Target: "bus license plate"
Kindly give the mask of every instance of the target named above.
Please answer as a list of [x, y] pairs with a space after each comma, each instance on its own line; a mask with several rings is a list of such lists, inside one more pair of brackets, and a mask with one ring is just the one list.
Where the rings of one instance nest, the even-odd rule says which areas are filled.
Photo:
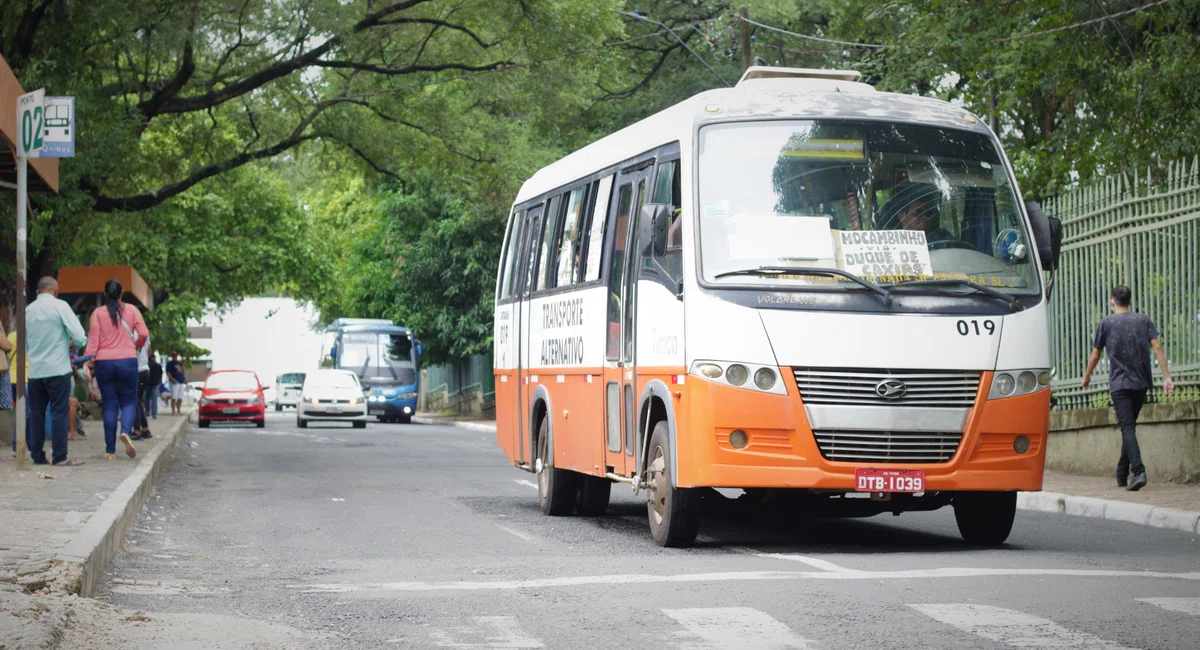
[[237, 407], [226, 407], [222, 409], [222, 414], [238, 414], [241, 410]]
[[856, 468], [855, 475], [855, 490], [861, 492], [921, 493], [925, 491], [925, 470], [913, 469], [894, 470], [888, 469]]

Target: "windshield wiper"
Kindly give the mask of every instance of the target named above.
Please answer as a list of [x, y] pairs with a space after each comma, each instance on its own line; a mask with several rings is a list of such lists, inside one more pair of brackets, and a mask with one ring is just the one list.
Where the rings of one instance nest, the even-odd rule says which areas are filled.
[[890, 305], [892, 298], [888, 290], [848, 272], [836, 269], [813, 267], [761, 266], [754, 269], [745, 269], [720, 273], [714, 276], [714, 280], [726, 277], [744, 275], [788, 275], [788, 274], [845, 278], [870, 290], [884, 299], [885, 304]]
[[960, 279], [945, 279], [943, 280], [912, 280], [899, 282], [889, 285], [892, 289], [907, 287], [966, 287], [989, 296], [1006, 302], [1012, 311], [1021, 311], [1026, 308], [1012, 295], [987, 286]]

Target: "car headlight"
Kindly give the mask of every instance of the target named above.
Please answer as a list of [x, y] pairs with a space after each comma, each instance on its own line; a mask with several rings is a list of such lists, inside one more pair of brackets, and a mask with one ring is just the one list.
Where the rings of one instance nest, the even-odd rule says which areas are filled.
[[[711, 381], [735, 387], [781, 395], [787, 395], [786, 386], [779, 380], [777, 368], [770, 366], [704, 360], [693, 363], [689, 374]], [[748, 381], [752, 376], [754, 381]]]
[[206, 397], [204, 397], [199, 400], [199, 404], [203, 406], [206, 405], [213, 404], [212, 400]]
[[1023, 370], [1013, 370], [997, 371], [994, 375], [989, 393], [988, 399], [998, 399], [1029, 394], [1045, 389], [1050, 385], [1050, 371], [1045, 369], [1033, 369]]
[[305, 398], [304, 401], [311, 404], [317, 404], [318, 402], [317, 398], [313, 397], [308, 397], [310, 398]]
[[262, 402], [261, 398], [257, 397], [253, 397], [253, 398], [249, 400], [249, 404], [258, 404]]
[[351, 405], [352, 404], [359, 404], [363, 403], [364, 399], [361, 397], [355, 397], [350, 400]]
[[413, 398], [418, 396], [418, 392], [409, 392], [411, 393], [407, 393], [403, 394], [397, 396], [402, 399]]

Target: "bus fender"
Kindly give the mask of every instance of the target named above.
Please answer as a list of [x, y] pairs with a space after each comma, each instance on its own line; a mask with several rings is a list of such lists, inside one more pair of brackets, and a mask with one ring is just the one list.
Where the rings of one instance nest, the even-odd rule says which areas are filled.
[[533, 392], [530, 402], [531, 406], [529, 416], [528, 439], [530, 454], [530, 465], [533, 466], [536, 458], [536, 449], [534, 445], [534, 437], [536, 433], [538, 424], [536, 419], [538, 401], [544, 402], [545, 410], [545, 417], [547, 418], [548, 452], [553, 467], [554, 451], [553, 423], [551, 401], [549, 393], [545, 386], [539, 384]]
[[648, 468], [650, 436], [652, 432], [649, 426], [651, 403], [652, 399], [657, 398], [664, 406], [667, 421], [671, 463], [671, 475], [672, 479], [678, 476], [678, 460], [676, 450], [676, 426], [674, 410], [674, 404], [669, 387], [660, 379], [654, 379], [649, 381], [643, 390], [639, 401], [638, 440], [639, 457], [637, 461], [639, 477], [644, 476]]

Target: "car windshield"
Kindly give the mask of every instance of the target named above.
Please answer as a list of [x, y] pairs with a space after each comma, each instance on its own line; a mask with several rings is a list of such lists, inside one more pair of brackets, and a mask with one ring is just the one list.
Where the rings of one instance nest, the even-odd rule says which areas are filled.
[[412, 340], [409, 335], [372, 332], [348, 332], [342, 334], [341, 368], [353, 371], [361, 377], [395, 379], [400, 377], [399, 369], [413, 369]]
[[243, 372], [218, 372], [209, 376], [206, 385], [206, 389], [231, 390], [254, 390], [258, 388], [258, 383], [253, 373]]
[[822, 121], [777, 121], [710, 125], [701, 130], [699, 164], [701, 261], [705, 281], [716, 283], [854, 287], [850, 279], [786, 273], [786, 267], [834, 268], [883, 285], [912, 280], [965, 280], [1011, 293], [1034, 293], [1039, 288], [1031, 261], [1033, 250], [1000, 154], [985, 135], [967, 131], [880, 122]]
[[280, 383], [288, 385], [299, 385], [303, 383], [305, 378], [305, 373], [286, 373], [280, 376]]
[[323, 388], [346, 389], [355, 389], [359, 387], [355, 377], [352, 373], [344, 372], [320, 372], [312, 377], [309, 385], [314, 387]]

